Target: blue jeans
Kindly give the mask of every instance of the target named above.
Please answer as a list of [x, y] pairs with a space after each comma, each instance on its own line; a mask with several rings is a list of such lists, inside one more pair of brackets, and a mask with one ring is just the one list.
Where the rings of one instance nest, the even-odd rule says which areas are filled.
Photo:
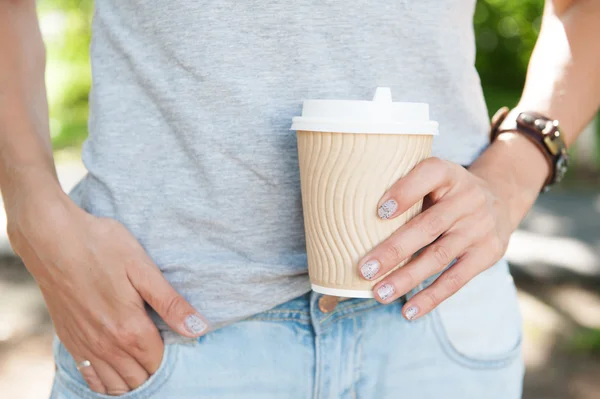
[[[320, 294], [310, 293], [263, 313], [208, 334], [189, 344], [167, 344], [160, 369], [141, 387], [121, 397], [131, 399], [159, 398], [164, 399], [236, 399], [243, 398], [270, 399], [405, 398], [434, 399], [516, 399], [521, 397], [523, 366], [520, 344], [521, 326], [515, 289], [506, 264], [502, 261], [473, 280], [459, 292], [431, 313], [415, 321], [407, 321], [401, 315], [402, 299], [385, 307], [373, 300], [355, 299], [340, 301], [333, 311], [324, 312], [319, 308]], [[96, 394], [88, 389], [65, 348], [56, 340], [55, 347], [57, 371], [51, 399], [98, 399], [115, 397]]]

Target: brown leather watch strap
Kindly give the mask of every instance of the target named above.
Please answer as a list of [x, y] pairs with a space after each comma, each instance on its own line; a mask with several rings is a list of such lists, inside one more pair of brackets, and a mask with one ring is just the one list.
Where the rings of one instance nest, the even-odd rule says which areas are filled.
[[493, 142], [500, 134], [507, 133], [515, 133], [523, 135], [539, 148], [544, 157], [547, 161], [550, 169], [550, 173], [544, 184], [544, 190], [557, 181], [557, 174], [563, 171], [556, 168], [560, 158], [566, 158], [566, 151], [559, 127], [558, 122], [537, 113], [531, 112], [523, 112], [518, 114], [516, 118], [507, 118], [510, 112], [507, 107], [503, 107], [493, 116], [490, 134], [490, 141]]

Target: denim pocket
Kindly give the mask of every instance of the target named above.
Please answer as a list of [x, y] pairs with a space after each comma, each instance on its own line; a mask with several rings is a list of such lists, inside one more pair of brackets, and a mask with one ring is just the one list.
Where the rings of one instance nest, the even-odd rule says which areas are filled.
[[522, 320], [520, 313], [516, 289], [506, 261], [502, 260], [476, 277], [451, 297], [438, 306], [430, 315], [430, 321], [437, 337], [444, 351], [453, 361], [470, 368], [501, 368], [521, 359]]
[[56, 365], [56, 373], [55, 382], [51, 399], [70, 399], [74, 397], [65, 391], [75, 394], [75, 398], [92, 399], [147, 399], [157, 392], [162, 385], [166, 382], [173, 371], [177, 356], [178, 345], [165, 345], [165, 349], [161, 363], [156, 372], [146, 381], [139, 387], [123, 395], [117, 396], [106, 395], [94, 392], [90, 389], [80, 373], [77, 369], [75, 362], [62, 343], [55, 336], [54, 341], [54, 354]]

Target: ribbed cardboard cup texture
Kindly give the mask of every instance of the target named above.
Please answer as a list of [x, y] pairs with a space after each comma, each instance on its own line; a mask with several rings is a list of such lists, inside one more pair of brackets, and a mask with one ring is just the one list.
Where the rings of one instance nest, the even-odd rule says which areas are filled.
[[417, 203], [405, 213], [393, 219], [381, 220], [377, 214], [377, 205], [383, 194], [399, 179], [407, 174], [419, 162], [430, 156], [433, 138], [437, 133], [437, 123], [429, 120], [429, 107], [425, 103], [392, 103], [390, 88], [378, 88], [373, 101], [304, 100], [302, 116], [293, 118], [292, 130], [297, 131], [302, 198], [310, 279], [314, 291], [325, 294], [347, 297], [372, 298], [372, 287], [377, 281], [366, 281], [358, 273], [358, 262], [366, 254], [421, 211], [422, 203]]

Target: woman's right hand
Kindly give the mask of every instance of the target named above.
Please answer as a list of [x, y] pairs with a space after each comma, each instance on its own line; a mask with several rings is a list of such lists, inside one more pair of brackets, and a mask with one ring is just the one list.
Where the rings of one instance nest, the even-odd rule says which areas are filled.
[[200, 336], [208, 330], [208, 324], [182, 296], [169, 284], [138, 242], [124, 226], [112, 219], [95, 217], [83, 211], [61, 192], [50, 200], [32, 196], [7, 204], [8, 230], [11, 244], [39, 285], [54, 324], [58, 337], [77, 363], [88, 360], [92, 365], [79, 369], [92, 391], [112, 395], [121, 395], [139, 386], [157, 370], [162, 360], [164, 345], [159, 332], [145, 310], [145, 301], [177, 332], [191, 338]]

